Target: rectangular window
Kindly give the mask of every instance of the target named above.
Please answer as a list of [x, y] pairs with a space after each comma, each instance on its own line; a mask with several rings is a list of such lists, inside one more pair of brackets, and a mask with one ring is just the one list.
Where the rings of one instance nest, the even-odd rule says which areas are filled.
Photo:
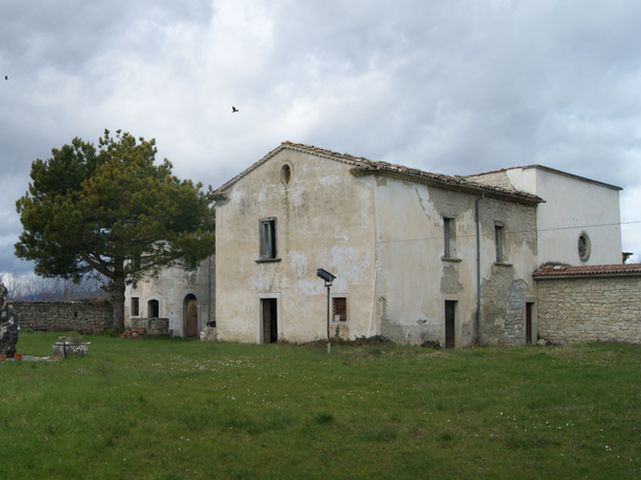
[[504, 254], [504, 229], [503, 225], [497, 224], [495, 226], [495, 234], [496, 256], [496, 262], [501, 263], [505, 261]]
[[334, 322], [347, 322], [347, 301], [346, 297], [333, 297], [332, 302], [332, 317]]
[[259, 234], [260, 242], [259, 259], [276, 259], [276, 219], [272, 218], [260, 219], [259, 226], [260, 229]]
[[140, 315], [139, 310], [139, 298], [137, 297], [132, 297], [131, 300], [131, 316], [138, 316]]
[[453, 218], [443, 217], [443, 223], [444, 245], [444, 250], [443, 257], [450, 258], [454, 256], [455, 223]]

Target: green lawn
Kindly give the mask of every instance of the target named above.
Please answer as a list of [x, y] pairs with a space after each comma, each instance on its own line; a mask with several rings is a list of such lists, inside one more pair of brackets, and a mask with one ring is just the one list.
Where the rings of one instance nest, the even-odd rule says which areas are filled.
[[[641, 479], [641, 347], [617, 345], [586, 345], [571, 347], [483, 348], [446, 351], [394, 346], [336, 346], [328, 356], [323, 346], [245, 345], [162, 339], [130, 339], [87, 337], [92, 343], [88, 357], [48, 363], [0, 362], [0, 479], [170, 479], [339, 478], [584, 479]], [[57, 334], [22, 333], [17, 349], [27, 355], [48, 355]]]

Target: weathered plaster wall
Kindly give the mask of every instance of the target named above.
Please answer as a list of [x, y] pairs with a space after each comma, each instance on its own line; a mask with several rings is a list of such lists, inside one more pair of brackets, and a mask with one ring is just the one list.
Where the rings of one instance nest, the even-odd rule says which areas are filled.
[[628, 277], [542, 279], [538, 280], [539, 306], [538, 316], [540, 337], [548, 341], [560, 344], [593, 341], [641, 343], [641, 276]]
[[[376, 206], [377, 246], [377, 282], [376, 295], [379, 305], [378, 314], [381, 334], [397, 341], [413, 343], [436, 341], [444, 345], [444, 300], [454, 300], [458, 302], [456, 316], [465, 320], [457, 322], [455, 336], [461, 345], [470, 343], [471, 337], [469, 319], [474, 310], [475, 249], [473, 197], [385, 177], [379, 177], [377, 185]], [[443, 216], [455, 219], [455, 239], [451, 259], [444, 259]]]
[[93, 334], [101, 333], [111, 328], [113, 323], [111, 303], [107, 302], [92, 303], [88, 302], [10, 302], [16, 313], [20, 328], [42, 331], [75, 331]]
[[[216, 318], [218, 339], [250, 342], [262, 342], [260, 298], [275, 298], [277, 302], [279, 339], [296, 342], [326, 338], [326, 291], [322, 280], [316, 276], [316, 268], [323, 268], [338, 276], [332, 289], [333, 296], [347, 296], [348, 322], [341, 325], [341, 334], [352, 338], [374, 332], [370, 328], [374, 303], [372, 287], [374, 265], [373, 178], [357, 178], [348, 173], [351, 166], [331, 159], [319, 158], [292, 150], [283, 150], [229, 188], [227, 202], [216, 206], [217, 230], [216, 244], [217, 258]], [[259, 219], [276, 217], [278, 262], [257, 262], [259, 255]], [[281, 168], [286, 163], [291, 167], [291, 181], [286, 186], [281, 180]]]
[[[536, 287], [530, 276], [537, 266], [536, 209], [532, 206], [524, 205], [485, 198], [479, 202], [479, 208], [481, 223], [481, 270], [482, 274], [481, 287], [481, 326], [479, 334], [479, 344], [525, 344], [525, 304], [530, 301], [534, 302], [536, 297]], [[504, 261], [496, 262], [495, 227], [497, 223], [502, 224], [504, 232]]]
[[[194, 295], [198, 303], [198, 331], [202, 330], [208, 321], [215, 321], [215, 301], [214, 297], [215, 287], [215, 271], [214, 258], [212, 257], [201, 262], [197, 268], [192, 270], [186, 270], [178, 266], [164, 269], [155, 277], [149, 277], [140, 282], [135, 286], [128, 286], [126, 290], [125, 317], [125, 325], [130, 327], [132, 318], [145, 318], [149, 316], [148, 304], [149, 300], [159, 300], [159, 317], [169, 319], [169, 332], [176, 336], [185, 336], [185, 330], [184, 316], [185, 298], [189, 295]], [[135, 317], [131, 313], [131, 300], [133, 296], [139, 298], [139, 315]]]
[[[381, 334], [402, 342], [417, 343], [429, 341], [445, 344], [445, 301], [456, 301], [455, 337], [457, 346], [469, 345], [474, 341], [477, 305], [476, 226], [475, 203], [478, 197], [464, 193], [386, 178], [378, 178], [376, 199], [377, 261], [376, 297], [378, 302], [377, 317]], [[535, 291], [528, 279], [536, 266], [536, 207], [485, 198], [479, 201], [481, 225], [481, 343], [525, 343], [524, 317], [525, 299], [535, 297]], [[496, 265], [494, 234], [495, 221], [504, 224], [506, 264]], [[454, 218], [455, 230], [451, 258], [444, 258], [443, 217]]]

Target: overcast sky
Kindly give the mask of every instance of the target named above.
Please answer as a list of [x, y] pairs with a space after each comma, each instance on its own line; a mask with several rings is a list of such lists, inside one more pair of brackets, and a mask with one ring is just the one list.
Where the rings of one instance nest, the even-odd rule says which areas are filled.
[[[21, 228], [14, 201], [27, 190], [31, 161], [49, 158], [51, 148], [70, 142], [76, 136], [95, 143], [105, 128], [156, 139], [160, 155], [172, 161], [177, 175], [217, 187], [285, 140], [449, 174], [469, 174], [510, 166], [538, 163], [623, 187], [621, 208], [624, 250], [641, 253], [641, 4], [636, 0], [369, 0], [186, 0], [182, 2], [158, 0], [0, 0], [0, 272], [24, 273], [32, 270], [31, 264], [14, 259], [13, 249]], [[231, 113], [232, 104], [241, 111]]]

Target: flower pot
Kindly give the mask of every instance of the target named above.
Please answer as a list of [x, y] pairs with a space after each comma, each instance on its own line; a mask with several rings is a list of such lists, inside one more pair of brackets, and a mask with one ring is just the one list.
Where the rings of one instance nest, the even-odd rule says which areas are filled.
[[14, 355], [14, 360], [17, 361], [21, 361], [23, 358], [23, 354], [21, 353], [16, 352]]

